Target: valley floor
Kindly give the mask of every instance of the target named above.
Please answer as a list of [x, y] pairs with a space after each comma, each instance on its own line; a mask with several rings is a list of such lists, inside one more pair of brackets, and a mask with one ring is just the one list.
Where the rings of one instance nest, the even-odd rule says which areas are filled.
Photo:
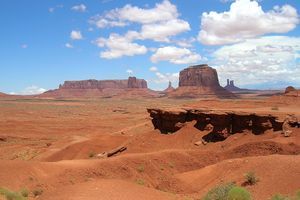
[[[194, 121], [186, 123], [183, 128], [173, 134], [161, 134], [159, 130], [154, 130], [147, 108], [153, 107], [168, 108], [190, 107], [208, 109], [242, 111], [273, 114], [283, 118], [288, 114], [295, 114], [300, 120], [300, 101], [292, 99], [245, 99], [231, 100], [169, 99], [165, 98], [143, 99], [77, 99], [65, 100], [43, 99], [0, 99], [0, 188], [7, 188], [13, 191], [18, 191], [25, 188], [30, 192], [29, 199], [34, 199], [33, 194], [39, 190], [38, 199], [84, 200], [97, 199], [109, 200], [126, 199], [200, 199], [212, 188], [220, 183], [234, 182], [238, 185], [243, 185], [245, 173], [253, 171], [260, 180], [253, 186], [245, 186], [255, 200], [265, 200], [278, 193], [285, 194], [293, 194], [300, 189], [300, 129], [294, 129], [291, 137], [284, 137], [280, 131], [275, 132], [271, 131], [261, 135], [255, 135], [247, 131], [232, 135], [224, 141], [197, 146], [193, 144], [200, 140], [208, 132], [196, 130]], [[112, 157], [99, 159], [97, 155], [114, 149], [120, 146], [126, 146], [127, 150]]]

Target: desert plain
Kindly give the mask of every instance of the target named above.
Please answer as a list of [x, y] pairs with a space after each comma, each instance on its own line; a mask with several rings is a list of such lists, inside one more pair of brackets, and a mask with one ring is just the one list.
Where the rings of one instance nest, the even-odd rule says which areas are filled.
[[[263, 200], [270, 199], [275, 194], [293, 195], [300, 187], [300, 128], [291, 128], [292, 132], [289, 137], [285, 137], [281, 131], [268, 130], [261, 134], [254, 134], [248, 130], [233, 134], [221, 141], [200, 143], [202, 137], [208, 134], [209, 130], [201, 131], [195, 127], [197, 121], [193, 120], [182, 124], [179, 130], [172, 133], [162, 134], [160, 130], [154, 128], [152, 120], [146, 109], [155, 108], [174, 110], [181, 108], [190, 108], [240, 112], [273, 115], [283, 120], [288, 113], [300, 117], [300, 104], [299, 97], [288, 97], [281, 95], [273, 97], [244, 95], [244, 97], [236, 99], [223, 99], [211, 98], [207, 99], [140, 98], [79, 98], [61, 99], [2, 97], [0, 103], [0, 186], [14, 191], [18, 191], [24, 188], [29, 191], [29, 199], [74, 199], [78, 200], [93, 199], [200, 199], [211, 189], [219, 184], [231, 182], [244, 187], [251, 192], [253, 199]], [[255, 185], [245, 185], [244, 175], [248, 172], [254, 172], [259, 180]], [[111, 151], [121, 146], [127, 149], [110, 157], [102, 156], [104, 152]]]

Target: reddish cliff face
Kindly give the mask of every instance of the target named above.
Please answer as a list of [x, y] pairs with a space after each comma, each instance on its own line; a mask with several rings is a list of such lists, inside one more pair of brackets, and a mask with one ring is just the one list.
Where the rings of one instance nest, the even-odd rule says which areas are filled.
[[185, 69], [180, 72], [179, 83], [179, 87], [174, 91], [169, 93], [168, 96], [173, 97], [193, 97], [197, 98], [202, 97], [211, 97], [228, 98], [232, 98], [236, 96], [222, 87], [221, 87], [219, 83], [217, 72], [216, 70], [212, 68], [205, 64], [203, 65], [197, 65], [189, 67]]
[[156, 92], [152, 91], [147, 88], [147, 82], [142, 79], [138, 79], [135, 77], [130, 77], [126, 80], [93, 80], [71, 81], [65, 81], [64, 84], [59, 86], [59, 89], [47, 91], [39, 97], [43, 97], [56, 98], [73, 97], [77, 98], [87, 97], [91, 98], [96, 97], [124, 97], [128, 98], [133, 97], [155, 97], [158, 95]]
[[177, 131], [182, 128], [184, 123], [195, 120], [196, 122], [195, 127], [201, 131], [208, 130], [210, 125], [211, 132], [207, 135], [203, 137], [204, 140], [209, 141], [221, 141], [225, 139], [229, 136], [236, 133], [241, 133], [247, 130], [252, 132], [254, 134], [262, 134], [269, 130], [277, 131], [281, 131], [283, 124], [284, 120], [279, 120], [278, 117], [267, 114], [259, 114], [242, 112], [224, 111], [203, 110], [191, 109], [161, 109], [151, 108], [147, 109], [150, 114], [155, 129], [159, 129], [163, 133], [173, 133]]
[[126, 87], [131, 88], [148, 88], [147, 86], [147, 82], [143, 79], [138, 79], [135, 77], [129, 77], [128, 80], [128, 86]]
[[207, 65], [195, 65], [197, 66], [192, 66], [183, 70], [180, 72], [179, 83], [179, 87], [190, 86], [209, 87], [218, 87], [220, 86], [218, 78], [217, 71]]
[[63, 85], [60, 85], [59, 89], [109, 89], [107, 88], [113, 89], [117, 89], [136, 88], [147, 88], [147, 83], [146, 81], [142, 79], [138, 79], [135, 77], [129, 77], [129, 79], [127, 80], [93, 80], [73, 81], [65, 81]]

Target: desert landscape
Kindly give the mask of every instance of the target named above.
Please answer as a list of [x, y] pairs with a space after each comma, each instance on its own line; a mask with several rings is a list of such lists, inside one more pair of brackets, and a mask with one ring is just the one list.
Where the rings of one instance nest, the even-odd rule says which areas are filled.
[[[128, 80], [125, 88], [116, 88], [103, 92], [102, 90], [115, 87], [114, 83], [99, 89], [88, 81], [72, 82], [72, 88], [68, 82], [56, 90], [29, 97], [8, 95], [2, 96], [0, 102], [0, 160], [0, 186], [11, 191], [28, 191], [28, 199], [202, 199], [213, 188], [219, 185], [232, 183], [245, 188], [250, 192], [253, 199], [268, 199], [277, 194], [293, 196], [299, 191], [300, 181], [300, 122], [300, 92], [291, 87], [279, 94], [266, 97], [253, 91], [252, 97], [232, 93], [219, 86], [217, 71], [206, 65], [197, 65], [185, 69], [180, 77], [179, 87], [164, 94], [149, 90], [146, 84], [133, 84]], [[247, 183], [246, 173], [252, 174], [256, 181]], [[185, 98], [187, 90], [194, 98]], [[135, 78], [128, 78], [138, 83], [145, 83]]]
[[187, 0], [58, 0], [28, 1], [2, 0], [0, 8], [0, 22], [1, 26], [0, 51], [0, 200], [300, 200], [300, 3], [295, 0]]

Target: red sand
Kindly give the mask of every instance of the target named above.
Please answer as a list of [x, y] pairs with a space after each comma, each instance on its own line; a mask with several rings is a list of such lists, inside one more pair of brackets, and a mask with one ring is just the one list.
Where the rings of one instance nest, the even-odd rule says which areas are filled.
[[[232, 135], [223, 142], [211, 143], [199, 146], [193, 144], [208, 132], [201, 132], [193, 126], [195, 122], [188, 123], [173, 135], [162, 135], [158, 130], [154, 130], [146, 108], [155, 106], [168, 108], [185, 106], [189, 107], [237, 110], [278, 114], [283, 117], [287, 114], [293, 114], [300, 115], [299, 99], [274, 98], [270, 99], [238, 100], [180, 100], [160, 98], [161, 99], [97, 99], [49, 100], [36, 99], [0, 100], [0, 187], [6, 187], [15, 190], [27, 188], [31, 191], [40, 187], [44, 192], [38, 199], [172, 199], [199, 199], [210, 189], [221, 182], [234, 181], [241, 186], [245, 172], [254, 171], [260, 180], [255, 186], [246, 186], [256, 200], [266, 200], [276, 193], [293, 194], [300, 186], [300, 129], [294, 129], [291, 137], [286, 138], [279, 132], [271, 132], [261, 135], [254, 135], [249, 132]], [[92, 156], [113, 149], [121, 145], [125, 145], [127, 150], [115, 156], [105, 159], [98, 159]]]

